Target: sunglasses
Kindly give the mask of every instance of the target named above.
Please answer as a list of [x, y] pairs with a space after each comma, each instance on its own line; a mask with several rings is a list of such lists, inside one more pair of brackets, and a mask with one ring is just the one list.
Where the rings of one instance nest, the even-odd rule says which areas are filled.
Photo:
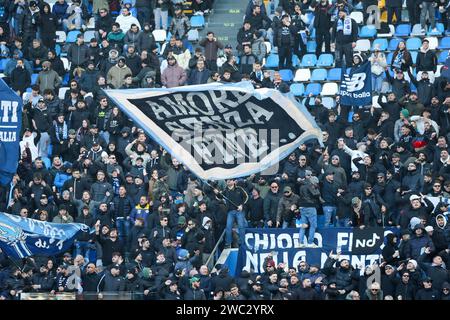
[[271, 189], [277, 189], [279, 187], [277, 186], [271, 186]]

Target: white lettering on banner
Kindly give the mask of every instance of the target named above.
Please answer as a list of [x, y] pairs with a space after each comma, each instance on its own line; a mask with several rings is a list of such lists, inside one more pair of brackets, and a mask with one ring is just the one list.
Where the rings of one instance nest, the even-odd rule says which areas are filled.
[[344, 75], [346, 90], [346, 91], [351, 92], [358, 91], [364, 88], [364, 81], [366, 78], [366, 73], [364, 72], [362, 73], [357, 73], [353, 74], [351, 78], [347, 75]]
[[380, 239], [380, 237], [378, 237], [376, 233], [373, 233], [372, 235], [372, 239], [356, 239], [356, 244], [355, 242], [356, 248], [374, 247], [376, 243], [376, 240]]
[[[275, 264], [284, 263], [287, 268], [293, 267], [297, 267], [300, 261], [307, 261], [307, 254], [305, 250], [298, 250], [291, 258], [289, 251], [283, 250], [285, 251], [278, 251], [273, 257]], [[247, 250], [246, 253], [246, 259], [244, 269], [249, 270], [256, 270], [260, 273], [264, 273], [264, 264], [265, 260], [271, 253], [254, 253]], [[371, 254], [369, 255], [341, 255], [339, 260], [345, 259], [349, 260], [351, 265], [355, 268], [361, 266], [372, 265], [376, 262], [381, 262], [381, 254]], [[321, 252], [320, 259], [320, 264], [322, 268], [329, 256], [326, 252]], [[319, 249], [309, 249], [312, 250], [321, 250]]]
[[[17, 112], [18, 106], [18, 102], [16, 101], [8, 101], [2, 100], [0, 106], [0, 113], [3, 113], [2, 120], [3, 123], [18, 122]], [[11, 118], [9, 115], [11, 111]]]
[[[272, 234], [268, 235], [267, 233], [259, 234], [261, 233], [246, 233], [245, 238], [245, 243], [248, 249], [255, 251], [261, 250], [278, 249], [276, 248], [283, 249], [301, 248], [300, 244], [299, 233], [290, 234], [288, 233], [282, 233], [277, 236], [276, 234]], [[322, 247], [323, 242], [322, 235], [316, 232], [314, 236], [317, 243], [318, 247]]]
[[337, 235], [337, 252], [339, 252], [343, 251], [342, 248], [343, 247], [348, 247], [348, 250], [344, 250], [347, 251], [351, 251], [352, 249], [352, 242], [353, 234], [351, 233], [343, 232], [339, 232]]
[[16, 132], [6, 131], [0, 131], [0, 141], [7, 142], [13, 142], [17, 141], [17, 137]]

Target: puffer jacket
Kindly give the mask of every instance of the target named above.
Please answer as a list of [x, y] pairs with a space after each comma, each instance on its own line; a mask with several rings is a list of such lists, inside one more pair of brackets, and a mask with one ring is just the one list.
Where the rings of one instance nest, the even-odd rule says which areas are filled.
[[418, 236], [414, 234], [409, 242], [411, 249], [411, 257], [416, 260], [418, 259], [421, 254], [422, 249], [429, 247], [431, 248], [431, 251], [434, 251], [434, 245], [432, 241], [426, 233], [423, 227], [420, 224], [416, 226], [415, 230], [418, 228], [422, 228], [423, 232], [422, 235]]
[[50, 70], [40, 72], [37, 80], [36, 83], [40, 87], [40, 91], [42, 92], [46, 89], [49, 89], [54, 90], [58, 87], [59, 87], [62, 81], [56, 71], [50, 69]]
[[350, 269], [345, 269], [339, 266], [334, 268], [334, 263], [340, 263], [336, 259], [328, 258], [326, 259], [323, 269], [323, 273], [332, 281], [336, 281], [336, 290], [345, 290], [347, 293], [356, 288], [356, 284], [354, 271], [350, 265]]
[[280, 200], [278, 205], [277, 216], [277, 222], [281, 222], [284, 221], [288, 222], [292, 220], [294, 216], [294, 212], [291, 211], [291, 206], [295, 204], [298, 207], [300, 207], [300, 197], [293, 193], [288, 197], [283, 195], [283, 196]]
[[188, 17], [183, 14], [179, 15], [181, 16], [175, 16], [172, 20], [169, 29], [172, 35], [179, 36], [177, 37], [183, 38], [186, 36], [191, 27], [190, 21]]
[[[104, 181], [102, 182], [98, 181], [92, 184], [90, 192], [92, 196], [92, 200], [97, 201], [109, 203], [112, 199], [113, 195], [113, 189], [110, 183]], [[105, 194], [109, 191], [109, 196]]]
[[170, 88], [184, 85], [187, 79], [187, 75], [184, 69], [182, 68], [175, 62], [176, 63], [172, 66], [168, 65], [166, 69], [164, 71], [161, 76], [161, 80], [163, 85], [168, 88]]
[[130, 68], [125, 65], [122, 68], [117, 65], [116, 65], [112, 67], [111, 67], [107, 74], [107, 83], [117, 89], [121, 87], [123, 84], [126, 76], [128, 75], [132, 75], [132, 72]]

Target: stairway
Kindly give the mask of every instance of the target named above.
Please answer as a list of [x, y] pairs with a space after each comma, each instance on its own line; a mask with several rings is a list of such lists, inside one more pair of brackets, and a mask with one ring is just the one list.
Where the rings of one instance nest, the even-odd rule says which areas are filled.
[[235, 49], [237, 45], [237, 34], [243, 23], [243, 19], [248, 2], [245, 0], [216, 0], [213, 9], [213, 11], [206, 20], [204, 29], [200, 33], [200, 39], [206, 37], [207, 32], [212, 31], [218, 40], [222, 42], [224, 45], [229, 44]]

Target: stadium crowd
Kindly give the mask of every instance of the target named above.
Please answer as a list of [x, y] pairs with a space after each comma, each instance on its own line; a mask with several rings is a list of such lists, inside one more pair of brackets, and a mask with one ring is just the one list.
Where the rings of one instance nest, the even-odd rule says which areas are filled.
[[[192, 27], [180, 1], [160, 0], [65, 1], [59, 0], [51, 6], [43, 1], [0, 0], [0, 33], [1, 59], [6, 61], [3, 80], [24, 99], [21, 154], [17, 172], [10, 185], [0, 188], [0, 211], [35, 219], [60, 223], [82, 222], [97, 231], [77, 240], [72, 251], [57, 257], [34, 256], [15, 262], [0, 252], [0, 299], [17, 299], [20, 292], [74, 292], [95, 293], [128, 291], [140, 293], [144, 299], [202, 300], [289, 299], [446, 300], [450, 299], [449, 258], [450, 231], [447, 199], [450, 195], [450, 81], [438, 72], [438, 57], [424, 37], [414, 63], [405, 41], [400, 41], [389, 62], [386, 57], [387, 49], [375, 46], [373, 52], [353, 52], [359, 37], [359, 25], [350, 15], [378, 2], [374, 1], [305, 1], [280, 0], [279, 4], [250, 0], [242, 27], [237, 32], [238, 47], [219, 41], [211, 31], [194, 48], [187, 36]], [[306, 91], [304, 103], [322, 129], [324, 146], [315, 141], [306, 142], [281, 163], [278, 174], [273, 176], [253, 175], [247, 178], [205, 183], [196, 178], [178, 159], [173, 158], [130, 120], [103, 93], [102, 89], [170, 87], [217, 82], [251, 81], [255, 86], [289, 91], [293, 79], [283, 79], [281, 69], [291, 69], [294, 73], [293, 54], [301, 61], [308, 53], [307, 43], [316, 41], [316, 55], [335, 52], [334, 67], [358, 65], [367, 60], [371, 62], [374, 94], [378, 94], [377, 106], [358, 107], [341, 105], [337, 94], [333, 107], [325, 106], [321, 96]], [[303, 247], [317, 248], [313, 237], [317, 228], [348, 227], [397, 227], [400, 235], [388, 235], [379, 266], [352, 266], [338, 254], [330, 254], [323, 267], [302, 262], [289, 268], [268, 257], [262, 275], [245, 269], [237, 277], [231, 277], [227, 266], [217, 266], [213, 272], [211, 253], [224, 232], [226, 237], [219, 250], [241, 244], [246, 226], [258, 228], [278, 228], [299, 227]], [[421, 31], [436, 32], [439, 22], [448, 28], [448, 1], [408, 0], [409, 23], [402, 15], [402, 1], [386, 0], [389, 25], [420, 23]], [[56, 44], [56, 33], [86, 30], [91, 17], [95, 19], [95, 34], [86, 44], [83, 32], [77, 33], [75, 42], [62, 46]], [[214, 5], [210, 0], [193, 0], [191, 8], [196, 15], [207, 15]], [[154, 30], [170, 30], [170, 40], [162, 46], [154, 37]], [[274, 73], [267, 65], [267, 51], [278, 54], [279, 63]], [[80, 286], [70, 286], [71, 266], [80, 267]], [[367, 280], [380, 267], [382, 280], [368, 285]], [[305, 23], [307, 14], [315, 16], [312, 24]], [[430, 197], [440, 198], [437, 204], [430, 202]], [[435, 10], [441, 13], [436, 23]]]

